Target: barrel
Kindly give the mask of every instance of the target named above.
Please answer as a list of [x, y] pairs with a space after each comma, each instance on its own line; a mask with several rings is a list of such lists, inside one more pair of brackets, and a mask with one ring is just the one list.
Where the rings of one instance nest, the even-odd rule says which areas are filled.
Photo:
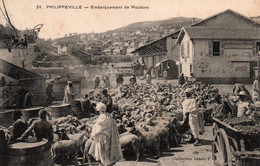
[[73, 114], [73, 116], [75, 116], [80, 119], [83, 118], [84, 118], [84, 116], [82, 108], [82, 99], [75, 99], [72, 104], [71, 106]]
[[7, 141], [5, 137], [5, 132], [4, 131], [0, 129], [0, 148], [1, 146], [0, 151], [0, 156], [3, 156], [5, 154], [7, 145]]
[[20, 142], [12, 144], [8, 147], [7, 152], [7, 157], [8, 165], [13, 166], [11, 165], [18, 166], [49, 166], [53, 165], [53, 160], [52, 162], [50, 148], [51, 146], [46, 139], [42, 139], [44, 140], [39, 142], [34, 141], [30, 142]]
[[52, 119], [56, 119], [62, 117], [64, 117], [70, 114], [71, 112], [70, 104], [63, 104], [59, 105], [52, 105], [50, 106], [51, 110], [51, 115]]
[[4, 131], [0, 129], [0, 165], [7, 165], [7, 160], [6, 155], [7, 157], [6, 153], [7, 147], [7, 141], [5, 137], [5, 133]]
[[13, 124], [14, 121], [12, 119], [12, 112], [15, 110], [1, 110], [0, 113], [0, 125], [6, 127], [8, 127]]
[[38, 112], [42, 109], [44, 108], [42, 107], [35, 107], [31, 108], [23, 109], [22, 112], [21, 110], [23, 119], [27, 121], [28, 120], [31, 118], [36, 117], [38, 117]]

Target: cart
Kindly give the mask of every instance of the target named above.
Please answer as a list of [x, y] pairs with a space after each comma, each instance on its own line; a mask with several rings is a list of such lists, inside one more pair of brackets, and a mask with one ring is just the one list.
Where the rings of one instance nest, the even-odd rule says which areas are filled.
[[242, 166], [259, 166], [260, 164], [260, 133], [250, 134], [246, 134], [226, 123], [218, 119], [213, 117], [213, 130], [214, 140], [212, 146], [212, 156], [214, 161], [214, 165], [225, 166], [235, 166], [233, 165]]

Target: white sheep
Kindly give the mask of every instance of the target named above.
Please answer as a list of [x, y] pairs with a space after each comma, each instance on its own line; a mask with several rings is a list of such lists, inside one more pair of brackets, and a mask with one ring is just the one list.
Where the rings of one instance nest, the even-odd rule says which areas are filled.
[[58, 159], [58, 157], [62, 157], [62, 161], [69, 158], [71, 156], [75, 157], [74, 158], [74, 162], [75, 160], [77, 164], [77, 160], [78, 152], [81, 147], [84, 143], [85, 138], [84, 138], [87, 133], [84, 130], [79, 136], [78, 138], [69, 140], [65, 140], [59, 141], [53, 144], [51, 148], [52, 158], [54, 161]]

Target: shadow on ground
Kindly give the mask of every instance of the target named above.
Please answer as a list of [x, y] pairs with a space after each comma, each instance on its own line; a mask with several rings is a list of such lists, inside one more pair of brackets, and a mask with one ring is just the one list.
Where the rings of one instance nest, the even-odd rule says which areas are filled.
[[202, 146], [205, 145], [210, 145], [214, 142], [212, 140], [200, 139], [200, 141]]

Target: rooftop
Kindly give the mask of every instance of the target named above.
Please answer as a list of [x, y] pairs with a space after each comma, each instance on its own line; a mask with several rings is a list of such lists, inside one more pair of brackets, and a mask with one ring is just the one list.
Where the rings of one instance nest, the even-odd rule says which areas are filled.
[[205, 27], [184, 27], [182, 30], [178, 40], [180, 43], [183, 33], [187, 33], [190, 38], [193, 39], [236, 39], [249, 40], [260, 39], [260, 29], [258, 28], [243, 29], [241, 28], [223, 28]]

